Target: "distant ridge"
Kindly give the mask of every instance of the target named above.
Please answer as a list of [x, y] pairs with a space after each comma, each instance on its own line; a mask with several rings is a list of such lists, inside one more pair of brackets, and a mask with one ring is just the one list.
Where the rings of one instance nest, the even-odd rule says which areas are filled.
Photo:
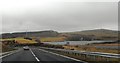
[[35, 31], [29, 32], [20, 32], [10, 33], [6, 33], [2, 34], [2, 38], [8, 38], [21, 37], [25, 37], [27, 33], [28, 38], [29, 37], [54, 37], [58, 35], [58, 32], [56, 31], [50, 30], [46, 30], [44, 31], [37, 31], [33, 32]]
[[67, 32], [64, 34], [77, 34], [89, 36], [93, 36], [97, 39], [105, 39], [105, 40], [109, 39], [113, 40], [113, 39], [117, 40], [118, 38], [118, 31], [111, 30], [105, 29], [96, 29], [92, 30], [87, 30], [81, 31], [71, 32]]
[[[27, 36], [30, 37], [56, 37], [61, 36], [64, 37], [62, 36], [66, 37], [79, 36], [81, 36], [90, 37], [88, 38], [93, 37], [98, 40], [117, 40], [118, 38], [118, 31], [111, 30], [105, 29], [94, 29], [92, 30], [85, 30], [81, 31], [69, 32], [59, 33], [56, 31], [51, 30], [39, 31], [35, 31], [27, 32]], [[2, 34], [2, 38], [8, 38], [21, 37], [25, 37], [26, 36], [26, 32], [16, 32], [14, 33], [6, 33]]]
[[92, 30], [84, 30], [87, 31], [107, 31], [118, 32], [117, 30], [113, 30], [105, 29], [96, 29]]

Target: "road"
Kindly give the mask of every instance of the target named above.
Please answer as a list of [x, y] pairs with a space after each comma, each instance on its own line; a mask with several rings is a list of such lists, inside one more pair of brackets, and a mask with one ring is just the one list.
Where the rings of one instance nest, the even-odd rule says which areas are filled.
[[110, 53], [97, 52], [93, 52], [85, 51], [71, 50], [61, 49], [52, 48], [48, 48], [42, 47], [44, 49], [53, 50], [66, 52], [79, 54], [82, 54], [95, 56], [99, 56], [112, 58], [118, 58], [116, 59], [120, 58], [120, 54]]
[[25, 50], [21, 49], [21, 50], [10, 55], [2, 58], [3, 63], [4, 62], [8, 61], [6, 62], [11, 61], [29, 61], [33, 62], [31, 61], [44, 62], [49, 62], [47, 61], [51, 62], [49, 61], [53, 62], [51, 61], [57, 61], [57, 63], [60, 62], [60, 63], [64, 63], [69, 62], [70, 63], [70, 62], [74, 63], [72, 62], [77, 63], [84, 63], [82, 61], [80, 62], [81, 61], [76, 61], [70, 58], [63, 57], [59, 55], [52, 54], [47, 51], [47, 52], [41, 49], [37, 48], [30, 48], [30, 50]]

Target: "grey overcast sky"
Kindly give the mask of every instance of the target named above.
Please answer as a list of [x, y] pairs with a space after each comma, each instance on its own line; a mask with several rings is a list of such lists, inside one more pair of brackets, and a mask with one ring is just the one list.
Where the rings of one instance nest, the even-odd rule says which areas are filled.
[[46, 1], [40, 0], [42, 1], [34, 0], [30, 0], [26, 1], [22, 0], [14, 0], [12, 4], [11, 1], [6, 2], [4, 5], [2, 12], [2, 33], [11, 32], [22, 32], [27, 30], [28, 31], [34, 31], [49, 30], [53, 30], [61, 32], [82, 31], [81, 30], [99, 29], [103, 28], [105, 29], [118, 30], [118, 3], [116, 2], [70, 2], [64, 1], [66, 2], [58, 1]]

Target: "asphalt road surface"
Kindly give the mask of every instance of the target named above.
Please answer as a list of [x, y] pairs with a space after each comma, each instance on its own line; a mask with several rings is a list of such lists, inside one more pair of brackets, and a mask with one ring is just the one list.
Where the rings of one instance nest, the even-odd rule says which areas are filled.
[[3, 63], [4, 62], [6, 62], [13, 61], [11, 62], [16, 61], [27, 61], [31, 62], [29, 61], [34, 62], [34, 61], [37, 62], [42, 62], [40, 63], [45, 62], [50, 62], [48, 63], [52, 62], [53, 63], [53, 61], [57, 63], [59, 62], [62, 63], [68, 63], [66, 62], [70, 63], [70, 62], [74, 63], [72, 62], [77, 63], [84, 63], [81, 61], [76, 61], [72, 59], [64, 57], [58, 55], [52, 54], [48, 52], [46, 52], [38, 48], [30, 48], [30, 50], [25, 50], [21, 49], [21, 50], [12, 54], [2, 58]]

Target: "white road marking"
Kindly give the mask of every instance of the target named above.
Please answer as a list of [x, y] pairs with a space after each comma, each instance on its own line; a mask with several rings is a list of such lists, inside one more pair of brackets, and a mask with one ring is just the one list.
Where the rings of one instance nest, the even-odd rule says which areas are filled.
[[30, 50], [32, 54], [38, 62], [39, 61], [40, 61], [36, 56], [31, 49]]
[[21, 50], [19, 50], [17, 51], [13, 51], [5, 55], [0, 57], [0, 59], [1, 59], [8, 56], [13, 54], [19, 51]]
[[59, 54], [48, 51], [42, 49], [38, 49], [44, 52], [50, 53], [56, 55], [66, 58], [76, 61], [79, 61], [81, 62], [88, 63], [77, 59], [66, 56]]
[[2, 58], [10, 55], [14, 53], [10, 53], [6, 55], [0, 57], [0, 60]]

